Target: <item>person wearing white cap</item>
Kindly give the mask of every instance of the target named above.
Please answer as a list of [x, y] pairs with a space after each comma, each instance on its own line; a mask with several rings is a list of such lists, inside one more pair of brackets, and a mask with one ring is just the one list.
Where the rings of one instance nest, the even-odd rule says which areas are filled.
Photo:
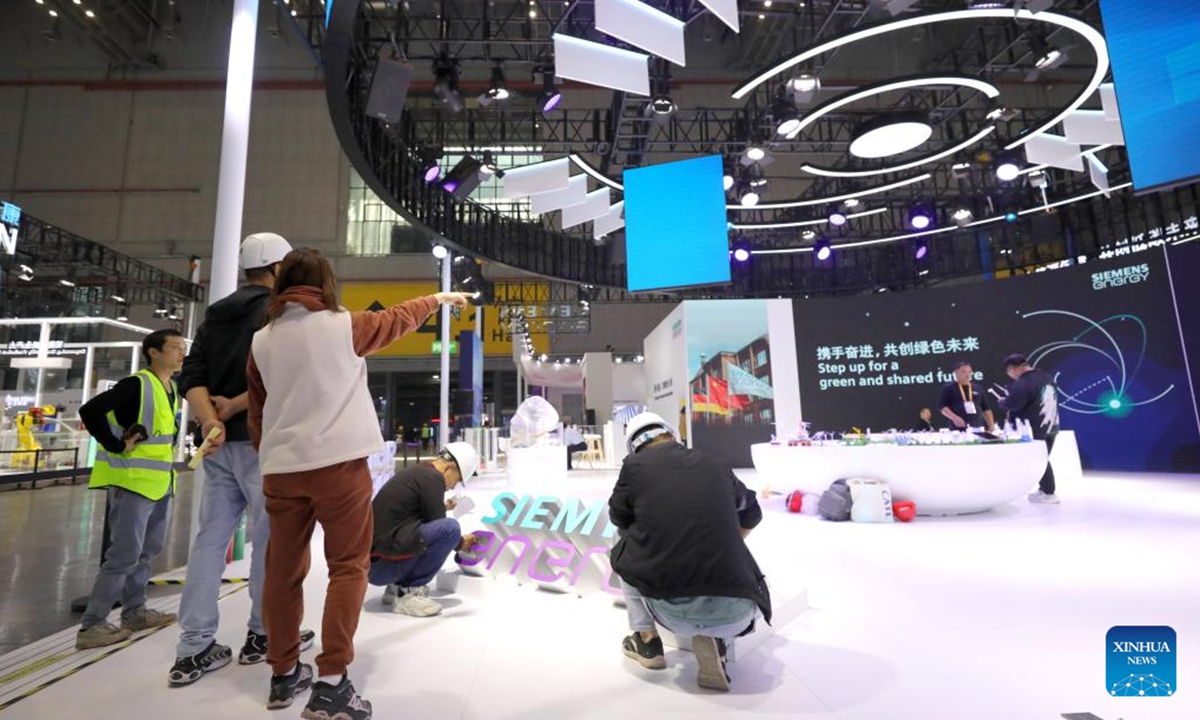
[[632, 633], [621, 643], [624, 654], [649, 670], [666, 668], [662, 643], [655, 626], [662, 625], [679, 636], [690, 638], [698, 666], [698, 685], [712, 690], [729, 691], [730, 678], [726, 670], [726, 643], [752, 631], [758, 615], [771, 622], [771, 603], [765, 580], [743, 539], [763, 518], [754, 494], [726, 467], [701, 451], [682, 446], [676, 429], [655, 413], [644, 413], [634, 417], [626, 427], [628, 453], [609, 501], [610, 519], [621, 535], [610, 554], [612, 568], [621, 579]]
[[[259, 664], [267, 658], [267, 638], [262, 619], [262, 601], [269, 522], [266, 511], [258, 456], [250, 441], [247, 420], [248, 400], [246, 366], [253, 336], [263, 326], [268, 300], [283, 259], [292, 249], [288, 241], [276, 233], [254, 233], [242, 242], [238, 261], [246, 277], [246, 285], [209, 307], [182, 368], [179, 384], [206, 437], [214, 429], [220, 430], [203, 465], [203, 485], [198, 535], [190, 548], [179, 619], [182, 632], [167, 682], [172, 688], [188, 685], [231, 662], [232, 649], [214, 641], [219, 622], [218, 597], [229, 539], [246, 511], [251, 529], [251, 555], [249, 590], [251, 604], [246, 639], [237, 659], [241, 665]], [[302, 631], [302, 645], [311, 646], [316, 636], [311, 630]]]
[[445, 493], [475, 474], [479, 464], [479, 455], [471, 444], [463, 442], [451, 442], [431, 462], [404, 469], [381, 489], [372, 504], [374, 519], [374, 534], [368, 579], [371, 585], [386, 587], [383, 599], [384, 605], [391, 605], [394, 613], [420, 617], [434, 616], [442, 612], [442, 606], [429, 597], [427, 586], [453, 551], [468, 551], [477, 542], [474, 535], [463, 536], [457, 519], [446, 517], [446, 511], [455, 509], [454, 500], [443, 500]]

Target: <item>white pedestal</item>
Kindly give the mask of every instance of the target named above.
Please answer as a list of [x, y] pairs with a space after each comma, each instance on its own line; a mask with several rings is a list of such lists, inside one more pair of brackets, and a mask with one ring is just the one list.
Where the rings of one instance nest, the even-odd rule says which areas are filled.
[[524, 448], [510, 448], [507, 453], [507, 470], [510, 483], [514, 485], [538, 485], [549, 482], [565, 482], [567, 478], [567, 450], [565, 446], [536, 446]]

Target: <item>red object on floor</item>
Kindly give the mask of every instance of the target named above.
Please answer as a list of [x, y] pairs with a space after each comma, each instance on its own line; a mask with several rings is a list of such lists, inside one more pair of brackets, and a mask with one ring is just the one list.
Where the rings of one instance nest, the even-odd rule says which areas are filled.
[[786, 501], [789, 512], [796, 513], [800, 513], [802, 508], [803, 494], [799, 491], [794, 491], [787, 496]]
[[893, 502], [893, 515], [898, 519], [904, 522], [908, 522], [914, 519], [916, 515], [916, 506], [914, 502], [910, 501]]

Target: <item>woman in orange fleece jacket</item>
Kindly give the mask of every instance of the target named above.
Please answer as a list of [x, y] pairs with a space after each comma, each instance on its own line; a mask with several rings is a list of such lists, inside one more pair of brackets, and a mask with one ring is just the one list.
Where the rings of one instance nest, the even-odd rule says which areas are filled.
[[[365, 592], [373, 532], [371, 505], [372, 482], [366, 459], [384, 445], [368, 386], [365, 357], [420, 327], [441, 303], [465, 307], [469, 294], [445, 293], [417, 298], [379, 312], [347, 312], [336, 303], [336, 280], [327, 259], [315, 249], [296, 249], [285, 257], [267, 310], [267, 325], [254, 336], [248, 366], [250, 437], [259, 451], [270, 531], [263, 602], [264, 623], [268, 637], [268, 661], [273, 669], [268, 708], [286, 707], [310, 685], [314, 688], [303, 717], [342, 716], [358, 720], [370, 718], [371, 704], [358, 696], [345, 673], [354, 655], [353, 641]], [[322, 652], [316, 659], [319, 679], [314, 685], [312, 668], [299, 662], [300, 626], [303, 614], [303, 582], [308, 571], [310, 538], [316, 522], [322, 525], [329, 578], [321, 630]]]

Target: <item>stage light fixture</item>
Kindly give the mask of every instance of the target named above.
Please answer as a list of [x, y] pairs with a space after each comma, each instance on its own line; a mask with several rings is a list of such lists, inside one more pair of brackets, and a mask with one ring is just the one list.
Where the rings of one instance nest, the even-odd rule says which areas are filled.
[[504, 173], [499, 168], [493, 151], [484, 151], [482, 161], [479, 170], [480, 174], [486, 179], [495, 176], [500, 178], [504, 178]]
[[956, 224], [963, 226], [971, 222], [974, 217], [973, 211], [965, 206], [962, 206], [955, 210], [952, 217]]
[[444, 105], [454, 113], [460, 112], [466, 107], [461, 94], [458, 89], [459, 70], [456, 63], [443, 56], [434, 66], [435, 82], [432, 88], [434, 96]]
[[882, 114], [861, 124], [855, 131], [849, 149], [851, 155], [864, 159], [877, 159], [896, 156], [914, 150], [927, 142], [932, 137], [933, 129], [926, 114], [914, 112]]
[[753, 188], [750, 187], [749, 184], [743, 184], [743, 188], [740, 197], [740, 202], [743, 207], [756, 207], [761, 198], [760, 193]]
[[744, 264], [750, 260], [752, 254], [750, 244], [742, 238], [734, 243], [732, 254], [733, 260], [740, 264]]
[[432, 246], [432, 253], [435, 258], [439, 260], [446, 258], [449, 254], [449, 249], [439, 243]]
[[441, 167], [440, 162], [441, 152], [433, 148], [426, 147], [421, 150], [419, 155], [422, 169], [422, 176], [425, 184], [431, 184], [437, 181], [441, 176]]
[[805, 230], [801, 236], [803, 240], [808, 241], [813, 241], [816, 237], [816, 232], [812, 230]]
[[848, 218], [845, 212], [838, 208], [835, 207], [830, 209], [827, 218], [829, 224], [837, 227], [841, 227], [847, 224]]
[[752, 142], [747, 147], [744, 154], [746, 159], [752, 162], [758, 162], [762, 160], [766, 157], [766, 149], [757, 143]]
[[912, 229], [920, 231], [928, 229], [934, 225], [935, 219], [935, 213], [932, 207], [926, 204], [919, 204], [911, 207], [908, 213], [908, 224]]
[[747, 172], [747, 176], [750, 187], [758, 189], [766, 187], [769, 182], [765, 176], [761, 167], [758, 163], [751, 165]]
[[440, 184], [441, 188], [459, 198], [468, 197], [478, 186], [483, 178], [480, 171], [482, 167], [480, 161], [470, 156], [465, 156], [445, 175]]
[[486, 92], [487, 97], [493, 100], [500, 101], [508, 100], [511, 96], [506, 83], [506, 79], [502, 68], [498, 62], [493, 68], [491, 74], [491, 81], [488, 89]]
[[796, 103], [781, 89], [774, 101], [772, 107], [772, 114], [776, 127], [777, 135], [788, 136], [800, 129], [800, 115]]
[[997, 162], [995, 172], [998, 179], [1005, 182], [1011, 182], [1019, 177], [1021, 170], [1020, 166], [1016, 159], [1010, 156], [1000, 158]]
[[1027, 178], [1031, 187], [1038, 189], [1045, 189], [1049, 184], [1049, 175], [1043, 170], [1037, 170], [1028, 174]]
[[860, 206], [861, 202], [858, 198], [849, 198], [843, 202], [843, 206], [847, 209], [854, 209]]
[[820, 238], [814, 247], [814, 256], [819, 262], [824, 262], [832, 258], [833, 252], [831, 241], [827, 238]]
[[34, 274], [33, 270], [30, 266], [22, 264], [20, 268], [19, 280], [26, 282], [31, 282], [34, 278]]
[[787, 86], [788, 90], [798, 103], [807, 103], [813, 100], [821, 88], [821, 83], [818, 77], [809, 73], [802, 73], [788, 81]]
[[1047, 70], [1056, 68], [1066, 62], [1067, 58], [1065, 51], [1049, 44], [1045, 36], [1039, 33], [1030, 31], [1029, 39], [1029, 46], [1035, 57], [1035, 67], [1039, 70]]
[[726, 192], [730, 190], [734, 187], [736, 180], [733, 174], [728, 170], [726, 170], [723, 179], [723, 187]]
[[562, 101], [562, 92], [555, 86], [553, 72], [547, 70], [543, 75], [543, 89], [539, 97], [539, 105], [544, 116], [548, 115], [554, 111]]
[[127, 303], [122, 302], [117, 305], [115, 316], [115, 319], [122, 322], [127, 322], [129, 319], [129, 307]]
[[660, 116], [670, 115], [678, 108], [669, 94], [657, 94], [650, 102], [650, 107], [652, 114]]
[[157, 303], [154, 313], [157, 317], [162, 317], [166, 316], [168, 311], [167, 308], [165, 297], [160, 297]]
[[1006, 222], [1010, 223], [1014, 223], [1018, 220], [1019, 216], [1017, 212], [1013, 210], [1010, 210], [1005, 213], [1004, 218]]
[[928, 242], [924, 239], [917, 239], [914, 244], [914, 260], [919, 261], [924, 260], [927, 256], [929, 251]]

